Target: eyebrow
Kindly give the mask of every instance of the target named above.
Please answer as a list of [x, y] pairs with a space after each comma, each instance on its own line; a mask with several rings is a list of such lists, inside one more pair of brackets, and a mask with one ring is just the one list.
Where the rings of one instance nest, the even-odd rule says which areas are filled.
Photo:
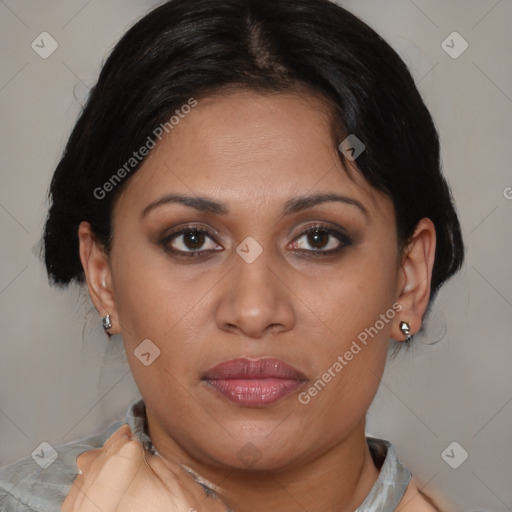
[[[211, 213], [219, 215], [227, 215], [229, 211], [228, 207], [224, 204], [210, 199], [206, 197], [194, 196], [188, 196], [180, 194], [168, 194], [146, 206], [141, 213], [141, 218], [145, 216], [151, 211], [161, 206], [173, 203], [182, 204], [190, 207], [202, 212]], [[330, 193], [328, 194], [319, 194], [307, 196], [301, 196], [287, 200], [284, 209], [284, 216], [299, 212], [317, 205], [329, 202], [338, 202], [357, 207], [365, 216], [369, 216], [368, 210], [356, 199], [337, 194]]]
[[327, 194], [320, 194], [308, 196], [304, 196], [291, 199], [286, 202], [284, 210], [284, 214], [287, 215], [298, 212], [316, 205], [328, 202], [338, 202], [357, 207], [364, 215], [368, 217], [369, 213], [362, 203], [353, 198], [333, 193]]
[[227, 207], [221, 203], [212, 200], [205, 197], [193, 196], [187, 196], [179, 194], [168, 194], [146, 206], [141, 213], [141, 218], [147, 215], [150, 211], [167, 204], [174, 203], [182, 204], [190, 207], [202, 212], [212, 213], [220, 215], [226, 215], [229, 211]]

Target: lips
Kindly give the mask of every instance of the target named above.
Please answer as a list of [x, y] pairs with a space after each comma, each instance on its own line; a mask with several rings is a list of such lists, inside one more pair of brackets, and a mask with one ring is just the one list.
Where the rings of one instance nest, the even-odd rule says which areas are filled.
[[206, 373], [202, 378], [211, 388], [232, 402], [245, 407], [262, 407], [272, 404], [296, 391], [307, 380], [303, 373], [281, 360], [273, 358], [266, 358], [255, 360], [244, 358], [238, 358], [220, 363]]

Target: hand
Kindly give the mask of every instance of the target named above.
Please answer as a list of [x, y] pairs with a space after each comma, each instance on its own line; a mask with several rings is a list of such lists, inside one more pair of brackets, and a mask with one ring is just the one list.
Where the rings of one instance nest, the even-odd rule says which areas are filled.
[[134, 438], [128, 425], [122, 425], [106, 442], [103, 447], [82, 453], [77, 459], [77, 465], [81, 472], [75, 479], [72, 487], [61, 508], [61, 512], [224, 512], [229, 509], [215, 496], [208, 498], [203, 487], [177, 463], [170, 462], [157, 455], [152, 455], [145, 451], [141, 444]]

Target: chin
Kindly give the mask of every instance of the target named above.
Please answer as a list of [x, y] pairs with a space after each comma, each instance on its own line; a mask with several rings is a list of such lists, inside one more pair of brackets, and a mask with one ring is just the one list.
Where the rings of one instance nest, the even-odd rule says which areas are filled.
[[275, 439], [271, 441], [262, 437], [239, 437], [226, 439], [224, 443], [217, 443], [213, 446], [203, 446], [204, 462], [213, 466], [231, 471], [264, 471], [279, 472], [291, 469], [296, 466], [300, 466], [308, 460], [315, 458], [323, 447], [315, 445], [307, 447], [302, 438], [299, 443], [300, 436], [298, 433], [284, 439]]

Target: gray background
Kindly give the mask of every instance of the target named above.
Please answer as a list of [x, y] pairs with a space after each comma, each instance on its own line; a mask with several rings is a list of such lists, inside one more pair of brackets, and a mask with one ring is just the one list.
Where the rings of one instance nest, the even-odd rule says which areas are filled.
[[[402, 353], [388, 365], [378, 396], [370, 411], [368, 432], [393, 442], [402, 460], [424, 484], [426, 490], [452, 511], [512, 511], [512, 444], [509, 437], [512, 421], [512, 345], [508, 331], [512, 326], [512, 274], [510, 270], [512, 203], [512, 174], [509, 169], [512, 115], [511, 50], [512, 1], [508, 0], [449, 1], [435, 0], [348, 0], [341, 3], [380, 32], [405, 59], [436, 121], [442, 143], [443, 165], [458, 207], [469, 255], [461, 273], [443, 288], [424, 330], [409, 353]], [[40, 0], [0, 0], [0, 92], [2, 165], [0, 175], [0, 466], [29, 455], [44, 440], [55, 446], [95, 433], [124, 415], [130, 403], [139, 396], [116, 338], [107, 344], [87, 296], [76, 287], [66, 290], [50, 289], [37, 253], [45, 216], [45, 195], [51, 176], [87, 91], [94, 83], [104, 58], [128, 26], [159, 2], [147, 0]], [[30, 47], [45, 30], [58, 42], [58, 49], [45, 60]], [[458, 443], [447, 459], [455, 466], [466, 450], [469, 458], [453, 470], [440, 455], [454, 441]], [[455, 59], [442, 48], [459, 54], [463, 43], [457, 36], [445, 39], [456, 30], [470, 46]]]

